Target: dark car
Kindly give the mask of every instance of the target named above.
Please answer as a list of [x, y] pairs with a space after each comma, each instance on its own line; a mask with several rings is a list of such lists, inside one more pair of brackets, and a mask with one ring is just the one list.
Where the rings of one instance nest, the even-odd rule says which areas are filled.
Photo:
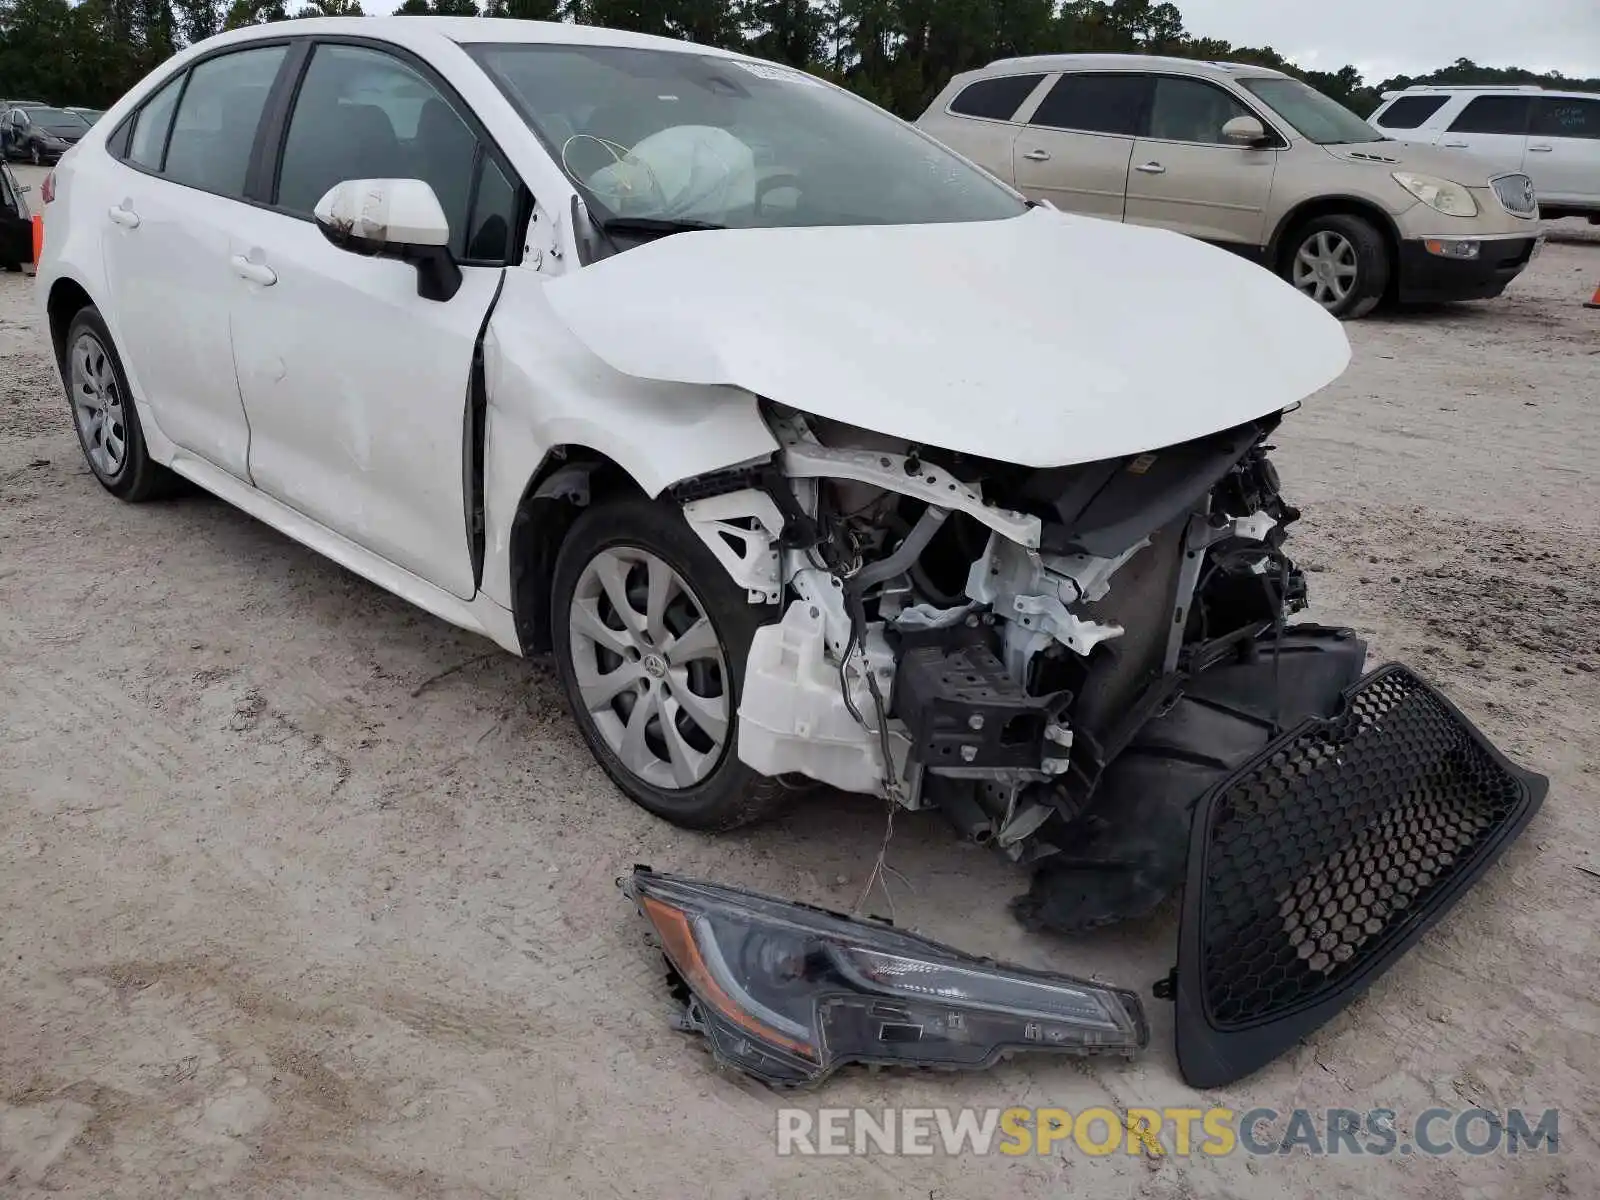
[[38, 165], [56, 161], [89, 130], [89, 123], [82, 117], [66, 109], [40, 105], [17, 105], [0, 117], [0, 141], [5, 157], [27, 159]]
[[33, 258], [30, 214], [19, 184], [4, 163], [0, 161], [0, 270], [16, 270]]

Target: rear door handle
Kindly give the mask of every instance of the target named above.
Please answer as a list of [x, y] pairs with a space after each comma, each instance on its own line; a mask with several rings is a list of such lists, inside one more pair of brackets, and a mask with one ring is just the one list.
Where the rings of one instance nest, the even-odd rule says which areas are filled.
[[113, 222], [130, 229], [139, 227], [141, 222], [138, 214], [124, 205], [112, 206], [108, 211], [108, 216]]
[[1468, 143], [1461, 141], [1447, 141], [1440, 144], [1448, 148], [1470, 148]]
[[1536, 145], [1530, 145], [1527, 147], [1530, 152], [1535, 152], [1546, 153], [1553, 152], [1554, 147], [1550, 145], [1538, 144]]
[[1052, 157], [1047, 151], [1040, 149], [1033, 149], [1024, 153], [1022, 157], [1028, 160], [1039, 162], [1047, 161]]
[[263, 263], [255, 262], [243, 255], [231, 255], [230, 262], [235, 272], [241, 278], [265, 286], [271, 286], [277, 282], [277, 275], [271, 268]]
[[1134, 169], [1142, 173], [1155, 175], [1165, 173], [1166, 169], [1163, 165], [1158, 162], [1153, 161], [1136, 166]]

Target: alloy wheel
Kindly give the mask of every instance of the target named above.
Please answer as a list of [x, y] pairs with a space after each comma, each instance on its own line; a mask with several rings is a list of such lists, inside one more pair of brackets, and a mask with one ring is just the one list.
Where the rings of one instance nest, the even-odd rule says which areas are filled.
[[661, 557], [636, 546], [612, 546], [599, 550], [583, 569], [573, 593], [568, 619], [571, 657], [582, 704], [607, 746], [627, 770], [649, 785], [666, 790], [680, 790], [700, 784], [715, 770], [723, 755], [732, 720], [730, 679], [724, 649], [704, 606], [682, 575]]
[[1347, 300], [1356, 284], [1359, 268], [1355, 247], [1347, 238], [1331, 230], [1324, 229], [1312, 234], [1302, 244], [1293, 261], [1292, 278], [1293, 285], [1330, 311], [1336, 309]]
[[74, 416], [87, 456], [102, 478], [109, 480], [119, 475], [126, 457], [127, 439], [123, 401], [114, 366], [106, 349], [92, 332], [79, 333], [69, 353], [69, 384]]

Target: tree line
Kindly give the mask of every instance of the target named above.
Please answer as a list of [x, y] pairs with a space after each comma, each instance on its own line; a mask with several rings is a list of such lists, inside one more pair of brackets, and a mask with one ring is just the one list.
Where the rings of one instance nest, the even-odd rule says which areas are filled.
[[[1365, 116], [1378, 105], [1383, 91], [1420, 83], [1532, 83], [1600, 91], [1600, 78], [1574, 79], [1512, 67], [1482, 67], [1464, 58], [1424, 76], [1400, 76], [1369, 84], [1354, 65], [1331, 72], [1303, 70], [1269, 46], [1240, 46], [1190, 33], [1174, 3], [1148, 0], [482, 0], [404, 0], [397, 13], [571, 21], [656, 34], [757, 54], [831, 79], [907, 118], [918, 115], [951, 75], [1005, 56], [1058, 52], [1135, 52], [1254, 63], [1287, 71]], [[105, 107], [176, 50], [227, 28], [307, 17], [364, 15], [359, 0], [65, 0], [0, 0], [0, 96]]]

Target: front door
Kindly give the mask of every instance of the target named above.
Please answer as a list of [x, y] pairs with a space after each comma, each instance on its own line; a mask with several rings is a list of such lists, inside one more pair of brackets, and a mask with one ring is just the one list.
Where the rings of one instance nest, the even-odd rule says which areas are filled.
[[1532, 179], [1541, 202], [1558, 202], [1600, 209], [1600, 98], [1550, 96], [1536, 98], [1528, 142], [1525, 168]]
[[1063, 210], [1118, 220], [1123, 218], [1129, 164], [1148, 91], [1148, 79], [1134, 74], [1075, 73], [1060, 76], [1030, 114], [1025, 107], [1017, 116], [1026, 123], [1018, 131], [1012, 148], [1016, 187], [1031, 199], [1046, 201]]
[[1135, 141], [1128, 180], [1125, 218], [1128, 222], [1163, 227], [1209, 241], [1250, 247], [1261, 246], [1266, 240], [1266, 215], [1279, 153], [1276, 149], [1254, 149], [1227, 142], [1222, 135], [1223, 124], [1236, 117], [1255, 115], [1236, 98], [1212, 83], [1193, 78], [1161, 76], [1155, 79], [1146, 135]]
[[245, 480], [249, 431], [234, 376], [227, 309], [234, 282], [229, 265], [231, 229], [251, 209], [243, 199], [251, 149], [268, 91], [286, 54], [285, 45], [251, 48], [205, 60], [152, 97], [139, 112], [125, 160], [114, 168], [109, 209], [93, 215], [107, 226], [102, 245], [119, 348], [159, 429], [180, 447]]
[[1482, 94], [1473, 98], [1440, 136], [1437, 143], [1442, 147], [1469, 152], [1484, 161], [1492, 173], [1523, 171], [1532, 100], [1528, 94]]
[[[463, 119], [461, 107], [421, 68], [376, 48], [324, 43], [315, 47], [287, 125], [272, 207], [256, 208], [235, 225], [231, 315], [235, 367], [251, 432], [249, 466], [256, 487], [359, 545], [462, 598], [477, 590], [467, 531], [463, 462], [468, 389], [476, 341], [498, 292], [516, 207], [508, 174]], [[419, 297], [416, 268], [394, 259], [357, 255], [333, 246], [310, 218], [318, 199], [341, 180], [420, 177], [434, 188], [452, 228], [452, 245], [465, 277], [459, 291], [446, 302]]]

